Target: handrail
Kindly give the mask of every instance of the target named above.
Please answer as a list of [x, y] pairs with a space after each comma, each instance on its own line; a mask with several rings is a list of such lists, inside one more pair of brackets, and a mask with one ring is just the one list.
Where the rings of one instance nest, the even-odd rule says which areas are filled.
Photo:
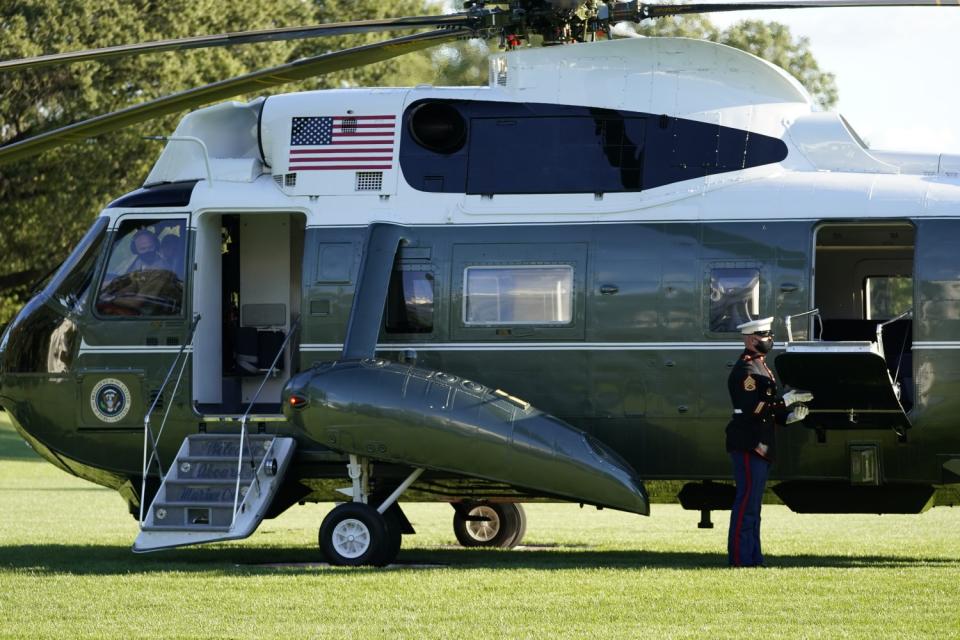
[[238, 453], [238, 458], [235, 494], [231, 524], [231, 529], [235, 523], [239, 506], [240, 490], [240, 480], [242, 471], [244, 447], [246, 446], [254, 481], [257, 487], [258, 492], [261, 490], [254, 460], [253, 452], [250, 446], [247, 434], [247, 423], [253, 408], [268, 380], [272, 375], [290, 340], [299, 327], [300, 319], [299, 316], [290, 328], [264, 377], [241, 418], [241, 438]]
[[814, 316], [820, 324], [821, 330], [821, 336], [822, 338], [823, 325], [822, 320], [820, 317], [820, 312], [818, 307], [811, 310], [797, 314], [789, 315], [785, 316], [785, 325], [787, 333], [787, 342], [793, 342], [792, 329], [792, 319], [810, 315], [814, 315]]
[[[196, 314], [190, 325], [188, 338], [181, 347], [170, 367], [159, 390], [144, 417], [144, 440], [142, 478], [139, 515], [140, 527], [144, 524], [146, 481], [151, 464], [155, 461], [162, 481], [164, 474], [158, 452], [159, 442], [173, 403], [173, 399], [176, 395], [179, 389], [188, 359], [184, 356], [170, 400], [167, 402], [159, 431], [155, 437], [150, 426], [152, 415], [178, 363], [188, 347], [192, 347], [196, 328], [201, 318], [201, 314]], [[151, 447], [148, 460], [148, 440]]]
[[913, 308], [911, 308], [906, 311], [891, 319], [878, 324], [876, 330], [878, 348], [881, 356], [886, 358], [883, 346], [883, 328], [888, 325], [908, 317], [912, 317], [913, 312]]
[[906, 318], [908, 317], [912, 317], [913, 313], [913, 308], [911, 308], [906, 311], [893, 318], [878, 324], [878, 335], [884, 326], [885, 326]]

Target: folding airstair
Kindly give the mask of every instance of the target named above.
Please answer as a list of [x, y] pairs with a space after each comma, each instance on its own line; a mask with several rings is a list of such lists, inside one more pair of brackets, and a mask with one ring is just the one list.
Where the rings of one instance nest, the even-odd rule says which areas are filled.
[[248, 433], [252, 410], [266, 382], [273, 374], [291, 336], [299, 325], [299, 319], [294, 323], [279, 349], [244, 414], [236, 417], [239, 428], [236, 433], [194, 434], [185, 438], [171, 466], [164, 473], [158, 447], [174, 401], [166, 402], [159, 430], [151, 428], [152, 415], [179, 367], [170, 397], [176, 398], [192, 351], [195, 330], [202, 317], [195, 315], [190, 327], [190, 337], [180, 349], [144, 418], [144, 454], [140, 497], [146, 496], [147, 480], [157, 469], [157, 476], [163, 476], [163, 481], [147, 510], [142, 499], [139, 514], [140, 532], [133, 545], [133, 552], [145, 552], [193, 544], [246, 538], [253, 533], [266, 514], [281, 484], [297, 444], [293, 438]]
[[141, 524], [141, 531], [132, 547], [135, 552], [144, 552], [192, 544], [245, 538], [252, 534], [264, 517], [281, 483], [294, 451], [296, 442], [293, 438], [264, 435], [245, 435], [241, 432], [236, 434], [198, 434], [187, 436]]

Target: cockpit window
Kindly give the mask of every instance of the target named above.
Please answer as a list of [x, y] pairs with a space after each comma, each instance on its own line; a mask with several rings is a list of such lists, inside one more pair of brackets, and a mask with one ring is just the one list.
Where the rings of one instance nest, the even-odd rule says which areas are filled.
[[86, 299], [93, 279], [95, 267], [106, 237], [108, 218], [98, 218], [63, 264], [47, 286], [47, 291], [51, 297], [67, 309], [75, 313], [81, 312], [83, 303]]
[[183, 310], [186, 230], [184, 219], [151, 220], [135, 219], [122, 222], [116, 232], [108, 264], [98, 293], [96, 309], [103, 316], [179, 316]]

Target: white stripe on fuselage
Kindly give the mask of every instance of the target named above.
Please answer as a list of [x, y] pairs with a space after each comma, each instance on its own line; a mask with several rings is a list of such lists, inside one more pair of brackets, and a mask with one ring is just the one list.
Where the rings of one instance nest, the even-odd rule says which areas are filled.
[[[179, 353], [183, 345], [89, 345], [86, 341], [82, 339], [79, 351], [79, 355], [92, 354], [156, 354]], [[188, 345], [184, 351], [190, 352], [194, 351], [192, 345]]]
[[[643, 350], [737, 350], [743, 347], [742, 342], [563, 342], [508, 342], [481, 343], [451, 342], [449, 343], [385, 343], [376, 345], [377, 351], [402, 351], [406, 350], [429, 351], [560, 351]], [[312, 343], [300, 345], [301, 352], [317, 352], [342, 350], [344, 344], [330, 343]]]
[[[742, 343], [738, 342], [509, 342], [481, 343], [451, 342], [447, 343], [386, 343], [377, 345], [377, 351], [403, 351], [407, 350], [426, 351], [649, 351], [672, 350], [742, 350]], [[79, 354], [131, 354], [178, 353], [182, 346], [108, 345], [89, 345], [83, 340]], [[912, 350], [949, 350], [960, 349], [960, 341], [921, 341], [912, 343]], [[300, 346], [300, 352], [320, 352], [341, 351], [344, 345], [340, 343], [307, 343]], [[778, 343], [775, 348], [783, 349], [786, 344]], [[192, 352], [194, 347], [188, 346], [185, 351]]]
[[[744, 346], [739, 342], [497, 342], [469, 343], [463, 342], [435, 343], [383, 343], [376, 346], [377, 351], [402, 351], [406, 350], [427, 351], [646, 351], [673, 350], [741, 350]], [[960, 349], [960, 341], [922, 341], [913, 343], [912, 349], [940, 350]], [[309, 343], [300, 345], [300, 352], [316, 352], [339, 351], [343, 349], [343, 343]], [[776, 343], [775, 348], [782, 350], [786, 348], [786, 343]]]

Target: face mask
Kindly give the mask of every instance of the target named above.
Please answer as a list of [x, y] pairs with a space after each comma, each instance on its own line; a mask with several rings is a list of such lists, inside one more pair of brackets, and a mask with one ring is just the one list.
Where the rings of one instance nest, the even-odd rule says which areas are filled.
[[755, 350], [760, 353], [763, 354], [770, 352], [773, 346], [773, 338], [765, 338], [756, 343]]

